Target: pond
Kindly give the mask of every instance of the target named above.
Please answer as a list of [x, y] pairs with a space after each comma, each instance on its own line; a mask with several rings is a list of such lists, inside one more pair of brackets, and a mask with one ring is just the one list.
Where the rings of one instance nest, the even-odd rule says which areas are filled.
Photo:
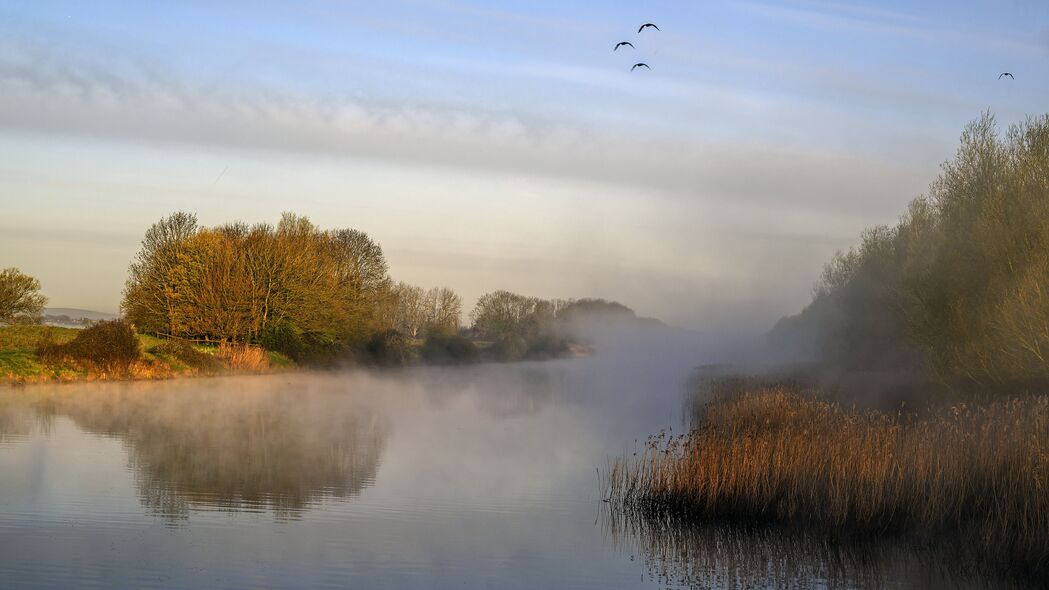
[[631, 452], [647, 434], [682, 424], [683, 395], [692, 359], [685, 355], [655, 354], [455, 368], [419, 368], [380, 372], [352, 371], [151, 382], [54, 385], [0, 390], [0, 587], [258, 588], [263, 587], [466, 588], [856, 587], [981, 586], [989, 580], [952, 577], [953, 569], [915, 549], [836, 546], [824, 539], [762, 531], [684, 529], [616, 517], [603, 502], [600, 473], [612, 456]]

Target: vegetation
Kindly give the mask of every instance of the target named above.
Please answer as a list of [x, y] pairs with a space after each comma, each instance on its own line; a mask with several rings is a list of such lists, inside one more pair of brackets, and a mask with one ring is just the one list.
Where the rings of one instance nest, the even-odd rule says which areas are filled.
[[292, 361], [279, 353], [263, 351], [257, 347], [197, 344], [175, 339], [160, 339], [149, 335], [135, 334], [126, 321], [101, 322], [93, 328], [78, 329], [33, 325], [0, 326], [0, 382], [7, 381], [18, 383], [110, 379], [154, 379], [178, 376], [209, 375], [233, 372], [255, 372], [286, 368], [295, 365]]
[[40, 293], [41, 286], [38, 280], [21, 272], [15, 268], [8, 268], [0, 271], [0, 324], [25, 323], [38, 323], [48, 299]]
[[[296, 364], [337, 365], [349, 362], [395, 367], [419, 360], [434, 363], [469, 363], [483, 359], [502, 360], [556, 357], [567, 353], [581, 319], [598, 311], [634, 318], [633, 312], [620, 304], [603, 300], [551, 301], [500, 291], [483, 296], [472, 314], [473, 326], [465, 331], [461, 325], [462, 297], [447, 287], [424, 288], [391, 280], [381, 247], [362, 232], [350, 229], [322, 230], [303, 217], [286, 212], [277, 225], [234, 223], [204, 228], [191, 213], [177, 212], [150, 226], [130, 267], [121, 305], [123, 320], [86, 323], [89, 327], [74, 336], [51, 330], [36, 332], [33, 341], [9, 346], [0, 359], [4, 379], [29, 380], [87, 378], [106, 375], [128, 377], [259, 370]], [[38, 322], [45, 299], [38, 294], [39, 282], [11, 268], [0, 274], [0, 324]], [[25, 339], [8, 330], [0, 338]]]
[[45, 332], [44, 337], [38, 342], [36, 352], [40, 359], [53, 364], [65, 360], [76, 362], [110, 373], [127, 375], [133, 363], [141, 359], [142, 353], [141, 343], [131, 325], [121, 320], [114, 320], [100, 323], [79, 331], [72, 340], [61, 344], [53, 342], [49, 337], [52, 332]]
[[[727, 380], [709, 388], [713, 401], [695, 409], [697, 420], [689, 434], [650, 438], [640, 458], [614, 461], [609, 476], [612, 500], [645, 520], [673, 515], [694, 521], [721, 519], [814, 525], [833, 532], [900, 533], [933, 541], [954, 536], [995, 564], [1043, 576], [1049, 571], [1049, 354], [1049, 116], [1031, 119], [1000, 134], [989, 113], [965, 128], [958, 151], [926, 195], [915, 200], [896, 225], [866, 230], [859, 246], [836, 256], [825, 268], [811, 302], [800, 314], [781, 320], [769, 335], [775, 348], [809, 347], [819, 363], [761, 376]], [[859, 388], [830, 392], [845, 404], [798, 393], [802, 388], [827, 393], [821, 375], [829, 369], [887, 383], [898, 398], [911, 397], [907, 413], [898, 402], [892, 411], [845, 409], [865, 400]], [[921, 379], [901, 388], [897, 375], [917, 375]]]
[[366, 234], [353, 230], [322, 231], [302, 217], [286, 213], [276, 227], [265, 224], [249, 225], [238, 223], [212, 228], [199, 227], [193, 215], [178, 212], [153, 225], [146, 234], [142, 248], [130, 268], [122, 306], [125, 316], [143, 332], [209, 342], [268, 343], [298, 359], [362, 344], [382, 326], [382, 307], [388, 304], [390, 289], [387, 268], [381, 249]]
[[545, 300], [505, 291], [496, 291], [482, 296], [471, 313], [473, 333], [479, 338], [492, 343], [490, 355], [503, 360], [515, 360], [523, 358], [550, 358], [565, 354], [571, 343], [590, 340], [602, 330], [636, 328], [647, 321], [636, 317], [632, 310], [622, 304], [601, 299], [559, 300]]
[[480, 355], [477, 346], [468, 338], [457, 334], [451, 335], [431, 334], [424, 343], [420, 351], [422, 359], [431, 364], [465, 364], [476, 362]]
[[710, 402], [692, 431], [685, 436], [660, 435], [649, 440], [640, 458], [613, 462], [609, 477], [613, 501], [653, 513], [682, 513], [694, 518], [741, 518], [817, 524], [833, 529], [852, 529], [963, 536], [993, 560], [1035, 571], [1046, 570], [1049, 560], [1049, 397], [1032, 397], [971, 404], [959, 404], [913, 416], [847, 411], [841, 406], [773, 388]]
[[965, 128], [956, 157], [942, 166], [944, 170], [927, 195], [912, 201], [907, 214], [894, 227], [876, 227], [865, 232], [861, 245], [838, 256], [826, 267], [811, 304], [799, 315], [785, 319], [772, 331], [774, 346], [795, 346], [807, 341], [824, 361], [848, 369], [904, 368], [925, 371], [942, 383], [976, 389], [1029, 390], [1049, 385], [1049, 115], [1031, 119], [1001, 134], [989, 113]]

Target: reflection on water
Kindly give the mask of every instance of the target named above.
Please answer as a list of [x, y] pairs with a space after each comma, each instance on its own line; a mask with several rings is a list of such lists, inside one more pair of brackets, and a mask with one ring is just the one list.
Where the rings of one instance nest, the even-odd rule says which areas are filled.
[[967, 560], [956, 554], [948, 555], [945, 548], [934, 549], [909, 544], [901, 541], [855, 537], [838, 537], [810, 529], [738, 524], [707, 524], [682, 521], [671, 517], [640, 514], [632, 511], [624, 513], [610, 508], [600, 518], [606, 538], [619, 549], [639, 558], [647, 576], [664, 587], [685, 588], [886, 588], [979, 588], [1008, 586], [1008, 581], [991, 578], [989, 572], [976, 571]]
[[4, 396], [0, 402], [0, 431], [28, 435], [34, 423], [45, 424], [56, 415], [68, 417], [83, 431], [114, 437], [125, 443], [143, 502], [151, 512], [172, 519], [186, 518], [190, 506], [235, 510], [271, 509], [281, 517], [294, 517], [309, 505], [325, 497], [343, 498], [357, 494], [374, 481], [390, 425], [375, 408], [363, 405], [350, 397], [325, 395], [307, 391], [289, 392], [280, 382], [220, 380], [173, 388], [162, 384], [114, 384], [57, 389], [41, 397]]
[[16, 442], [25, 438], [37, 431], [45, 433], [51, 429], [54, 412], [53, 404], [45, 399], [37, 399], [32, 403], [23, 395], [13, 395], [10, 391], [6, 392], [0, 391], [0, 444]]

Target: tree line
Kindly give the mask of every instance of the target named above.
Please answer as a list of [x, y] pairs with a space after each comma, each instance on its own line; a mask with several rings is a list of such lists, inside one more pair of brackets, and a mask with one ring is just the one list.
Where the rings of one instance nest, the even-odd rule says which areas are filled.
[[808, 339], [823, 360], [850, 369], [905, 368], [927, 372], [942, 383], [993, 388], [1022, 388], [1049, 383], [1049, 116], [1034, 117], [1001, 133], [989, 112], [965, 128], [955, 159], [946, 163], [927, 195], [915, 199], [897, 224], [867, 229], [857, 247], [839, 254], [826, 266], [811, 303], [800, 314], [781, 320], [772, 333], [774, 342], [786, 347]]
[[422, 353], [436, 359], [473, 359], [480, 356], [475, 348], [480, 344], [489, 358], [508, 360], [563, 355], [574, 338], [569, 321], [584, 311], [609, 308], [633, 318], [633, 312], [617, 303], [591, 299], [577, 301], [545, 300], [499, 290], [482, 296], [470, 316], [472, 326], [462, 327], [462, 298], [449, 287], [425, 288], [392, 280], [381, 247], [365, 233], [354, 229], [322, 230], [304, 217], [286, 212], [276, 225], [235, 223], [203, 228], [194, 215], [179, 211], [150, 226], [130, 267], [121, 305], [123, 315], [140, 332], [194, 341], [255, 344], [284, 353], [297, 360], [333, 360], [363, 354], [396, 364], [409, 359], [413, 341], [426, 340]]

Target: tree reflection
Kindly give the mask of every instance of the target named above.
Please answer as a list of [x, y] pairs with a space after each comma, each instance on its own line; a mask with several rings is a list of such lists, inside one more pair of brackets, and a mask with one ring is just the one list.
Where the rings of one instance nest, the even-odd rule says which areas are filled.
[[305, 383], [297, 386], [307, 390], [294, 391], [278, 381], [246, 378], [190, 382], [186, 384], [139, 384], [78, 388], [76, 394], [55, 396], [56, 409], [86, 431], [117, 437], [125, 442], [145, 506], [156, 514], [176, 520], [187, 517], [191, 508], [243, 511], [271, 510], [280, 517], [296, 517], [312, 504], [329, 497], [340, 498], [355, 496], [374, 482], [390, 426], [380, 412], [352, 396], [310, 391]]

